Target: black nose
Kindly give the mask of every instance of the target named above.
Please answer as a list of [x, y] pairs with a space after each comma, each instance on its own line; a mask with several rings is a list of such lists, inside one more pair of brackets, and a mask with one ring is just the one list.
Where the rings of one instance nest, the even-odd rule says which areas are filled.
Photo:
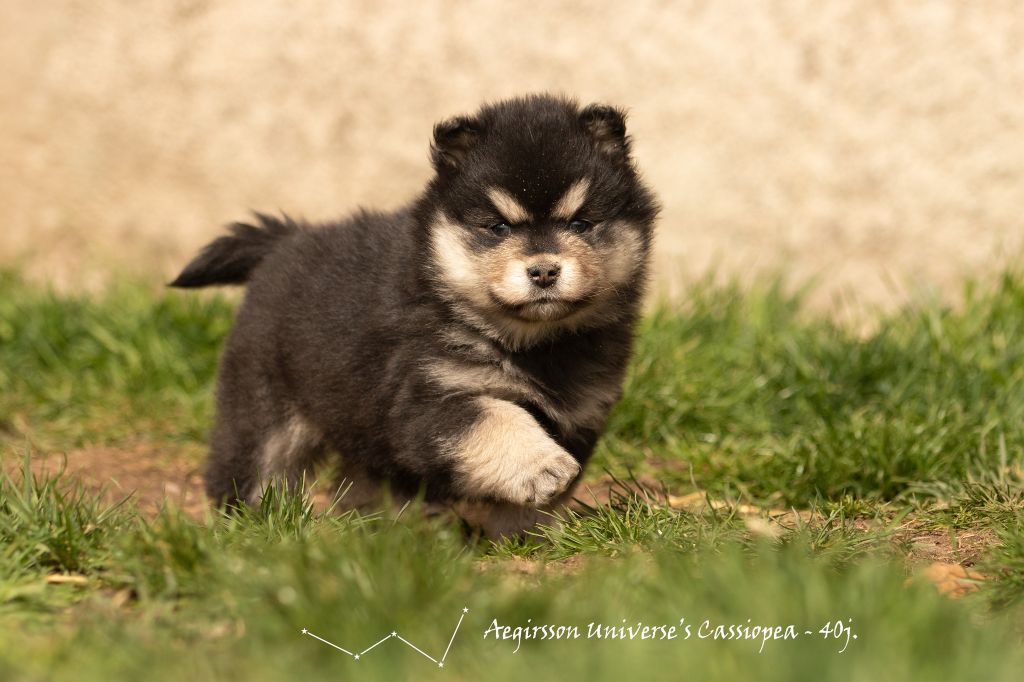
[[558, 279], [561, 269], [559, 263], [549, 262], [543, 262], [541, 263], [535, 263], [527, 267], [527, 273], [532, 281], [538, 286], [542, 288], [546, 288], [552, 286]]

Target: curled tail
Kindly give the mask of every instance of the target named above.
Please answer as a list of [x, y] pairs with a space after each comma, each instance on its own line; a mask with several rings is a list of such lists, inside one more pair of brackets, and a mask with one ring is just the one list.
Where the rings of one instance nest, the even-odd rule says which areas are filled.
[[237, 222], [229, 226], [230, 235], [221, 237], [208, 244], [168, 286], [182, 288], [195, 288], [221, 284], [244, 284], [258, 265], [275, 247], [279, 241], [301, 229], [295, 222], [286, 216], [280, 219], [255, 212], [257, 225]]

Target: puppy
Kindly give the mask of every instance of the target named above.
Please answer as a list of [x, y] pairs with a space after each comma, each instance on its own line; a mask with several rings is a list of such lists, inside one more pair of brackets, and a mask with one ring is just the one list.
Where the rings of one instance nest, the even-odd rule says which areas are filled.
[[633, 166], [623, 112], [605, 105], [580, 106], [567, 99], [542, 94], [500, 102], [435, 125], [431, 155], [435, 173], [420, 197], [394, 213], [360, 211], [344, 221], [318, 226], [257, 214], [253, 224], [237, 223], [203, 250], [170, 285], [176, 287], [248, 284], [220, 365], [217, 418], [204, 480], [210, 497], [222, 504], [258, 503], [268, 482], [277, 478], [293, 485], [329, 454], [339, 454], [344, 477], [359, 484], [352, 500], [369, 502], [383, 483], [394, 493], [471, 507], [475, 520], [492, 536], [515, 534], [533, 525], [541, 511], [565, 501], [593, 450], [620, 391], [645, 282], [657, 203]]

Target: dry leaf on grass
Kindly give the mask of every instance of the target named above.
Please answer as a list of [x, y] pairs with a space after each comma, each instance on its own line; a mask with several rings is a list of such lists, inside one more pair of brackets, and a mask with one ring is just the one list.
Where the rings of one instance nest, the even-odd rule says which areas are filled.
[[782, 535], [784, 531], [782, 527], [768, 519], [757, 516], [744, 517], [744, 523], [747, 529], [751, 534], [772, 540], [776, 540]]
[[50, 584], [61, 584], [84, 585], [88, 583], [88, 578], [82, 575], [70, 574], [51, 574], [46, 577], [46, 582]]
[[984, 575], [958, 564], [935, 562], [923, 570], [920, 575], [936, 586], [939, 592], [952, 598], [958, 598], [979, 589], [979, 583], [985, 579]]
[[724, 509], [733, 510], [741, 516], [767, 516], [771, 518], [784, 516], [791, 513], [791, 510], [765, 508], [743, 503], [734, 504], [721, 500], [709, 500], [706, 492], [698, 491], [680, 496], [668, 495], [668, 503], [671, 508], [692, 511], [698, 511], [708, 508], [715, 510]]

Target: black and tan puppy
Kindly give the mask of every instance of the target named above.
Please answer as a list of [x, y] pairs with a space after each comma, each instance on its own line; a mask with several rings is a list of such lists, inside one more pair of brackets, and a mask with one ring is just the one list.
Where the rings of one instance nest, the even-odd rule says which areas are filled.
[[327, 454], [340, 454], [344, 475], [366, 488], [385, 483], [398, 494], [424, 494], [428, 500], [471, 503], [488, 511], [480, 521], [491, 534], [512, 533], [532, 525], [536, 511], [564, 500], [591, 454], [620, 390], [645, 281], [656, 203], [633, 166], [622, 111], [606, 106], [578, 107], [573, 101], [549, 96], [531, 96], [484, 106], [475, 116], [455, 118], [435, 126], [432, 157], [436, 173], [420, 197], [397, 213], [360, 212], [341, 222], [314, 227], [260, 215], [255, 225], [239, 223], [205, 248], [171, 285], [180, 287], [249, 283], [221, 363], [217, 418], [205, 480], [209, 496], [224, 503], [259, 501], [266, 482], [279, 477], [293, 484]]

